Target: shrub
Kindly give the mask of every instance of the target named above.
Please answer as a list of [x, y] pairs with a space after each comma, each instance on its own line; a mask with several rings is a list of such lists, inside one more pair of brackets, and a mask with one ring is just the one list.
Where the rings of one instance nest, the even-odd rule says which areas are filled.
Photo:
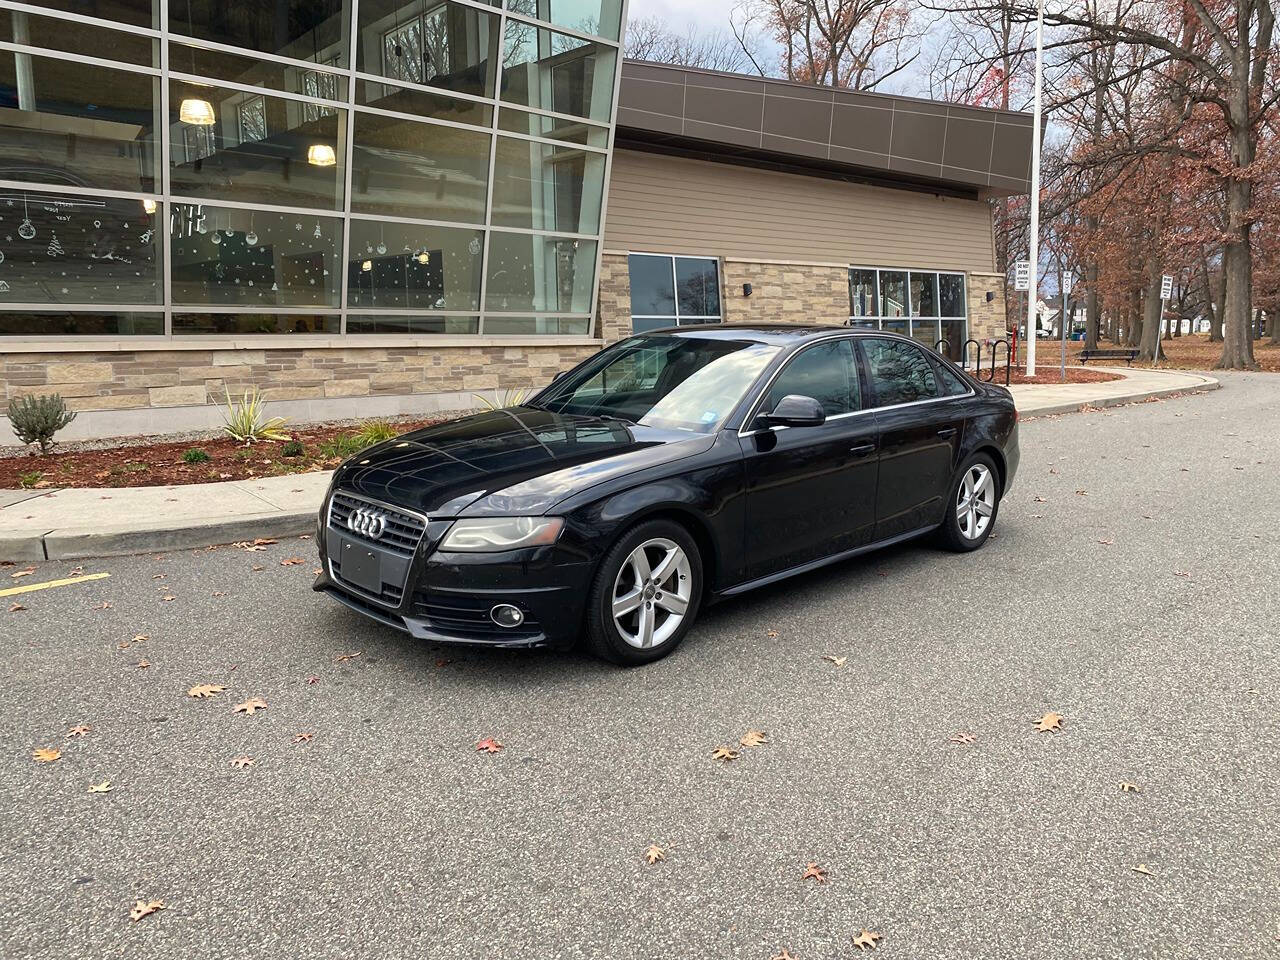
[[399, 431], [385, 420], [370, 420], [364, 422], [352, 437], [360, 444], [361, 449], [395, 438], [399, 435]]
[[193, 448], [185, 451], [182, 456], [182, 460], [187, 464], [205, 463], [210, 461], [211, 457], [202, 449]]
[[284, 445], [280, 454], [286, 458], [293, 458], [300, 457], [305, 455], [305, 447], [299, 440], [291, 440]]
[[226, 391], [227, 411], [224, 415], [224, 430], [228, 436], [247, 445], [259, 440], [273, 440], [286, 441], [292, 438], [280, 430], [287, 422], [286, 418], [276, 417], [264, 420], [264, 403], [256, 387], [246, 390], [241, 401], [233, 402], [228, 388]]
[[529, 388], [514, 388], [504, 391], [497, 404], [478, 394], [473, 394], [474, 398], [478, 400], [487, 409], [494, 410], [521, 405], [529, 397], [532, 392]]
[[344, 459], [361, 451], [365, 447], [357, 439], [355, 434], [339, 434], [328, 440], [321, 442], [318, 446], [321, 457], [327, 460], [332, 459]]
[[15, 434], [25, 444], [38, 443], [41, 453], [47, 453], [54, 445], [53, 436], [75, 419], [76, 414], [67, 410], [65, 403], [59, 394], [16, 398], [9, 400], [8, 415]]
[[23, 473], [19, 475], [19, 483], [21, 488], [26, 489], [33, 489], [43, 478], [43, 474], [38, 471], [32, 471]]

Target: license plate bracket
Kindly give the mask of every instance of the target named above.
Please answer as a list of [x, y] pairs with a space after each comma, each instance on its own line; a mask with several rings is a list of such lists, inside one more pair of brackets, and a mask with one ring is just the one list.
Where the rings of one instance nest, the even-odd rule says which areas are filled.
[[382, 594], [382, 559], [380, 555], [361, 543], [342, 538], [340, 545], [340, 566], [342, 578], [352, 585], [376, 597]]

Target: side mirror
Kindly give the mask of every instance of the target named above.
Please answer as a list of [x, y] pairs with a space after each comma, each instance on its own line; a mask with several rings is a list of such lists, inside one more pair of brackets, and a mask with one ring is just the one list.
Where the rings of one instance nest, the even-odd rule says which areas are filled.
[[766, 427], [811, 427], [823, 425], [826, 419], [825, 409], [817, 400], [811, 397], [799, 395], [787, 395], [780, 400], [772, 412], [757, 417], [759, 423]]

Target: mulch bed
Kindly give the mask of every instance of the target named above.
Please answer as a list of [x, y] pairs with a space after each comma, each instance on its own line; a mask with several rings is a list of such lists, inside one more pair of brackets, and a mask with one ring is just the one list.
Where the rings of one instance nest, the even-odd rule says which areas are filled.
[[[141, 444], [129, 439], [129, 444], [107, 448], [0, 458], [0, 489], [33, 488], [166, 486], [248, 479], [319, 471], [336, 467], [344, 457], [327, 455], [321, 445], [356, 431], [354, 426], [317, 425], [288, 429], [290, 436], [304, 446], [301, 456], [283, 457], [284, 441], [260, 441], [249, 446], [224, 438]], [[401, 434], [442, 420], [438, 418], [396, 421], [394, 427]], [[193, 463], [183, 462], [183, 454], [192, 449], [204, 451], [210, 460]]]
[[[1067, 365], [1066, 370], [1066, 380], [1063, 379], [1059, 359], [1055, 358], [1050, 364], [1037, 357], [1037, 375], [1029, 379], [1023, 369], [1015, 367], [1010, 376], [1010, 385], [1025, 385], [1029, 384], [1050, 385], [1066, 383], [1074, 384], [1107, 382], [1123, 379], [1121, 375], [1084, 367]], [[1004, 384], [1003, 369], [998, 369], [995, 380], [997, 384]]]
[[[1162, 340], [1162, 347], [1167, 357], [1159, 366], [1164, 369], [1182, 369], [1211, 371], [1222, 355], [1222, 344], [1211, 342], [1206, 334], [1195, 334]], [[1268, 338], [1253, 341], [1254, 356], [1262, 372], [1280, 372], [1280, 346], [1270, 344]], [[1055, 371], [1060, 357], [1060, 348], [1057, 341], [1041, 341], [1037, 346], [1037, 367], [1047, 362]], [[1079, 363], [1075, 356], [1084, 348], [1081, 341], [1072, 341], [1067, 344], [1069, 365]], [[1116, 345], [1102, 338], [1098, 346], [1106, 349]], [[1096, 361], [1101, 364], [1122, 365], [1124, 361]], [[1133, 367], [1150, 367], [1152, 364], [1134, 362]], [[1025, 347], [1019, 346], [1020, 354]]]

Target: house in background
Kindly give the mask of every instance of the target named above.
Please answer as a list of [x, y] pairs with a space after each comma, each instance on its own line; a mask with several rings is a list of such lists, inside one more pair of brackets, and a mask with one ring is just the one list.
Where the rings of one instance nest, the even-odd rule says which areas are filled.
[[[892, 330], [957, 353], [966, 339], [1004, 336], [1005, 308], [987, 199], [1028, 191], [1031, 125], [1028, 115], [621, 60], [622, 0], [583, 0], [566, 6], [542, 0], [319, 0], [304, 7], [278, 0], [201, 0], [162, 7], [154, 0], [22, 4], [0, 0], [0, 373], [3, 397], [58, 392], [80, 413], [66, 437], [162, 432], [217, 425], [224, 391], [260, 387], [276, 413], [305, 420], [470, 408], [474, 393], [536, 386], [610, 342], [656, 326], [747, 321], [847, 323]], [[13, 440], [0, 418], [0, 443]]]

